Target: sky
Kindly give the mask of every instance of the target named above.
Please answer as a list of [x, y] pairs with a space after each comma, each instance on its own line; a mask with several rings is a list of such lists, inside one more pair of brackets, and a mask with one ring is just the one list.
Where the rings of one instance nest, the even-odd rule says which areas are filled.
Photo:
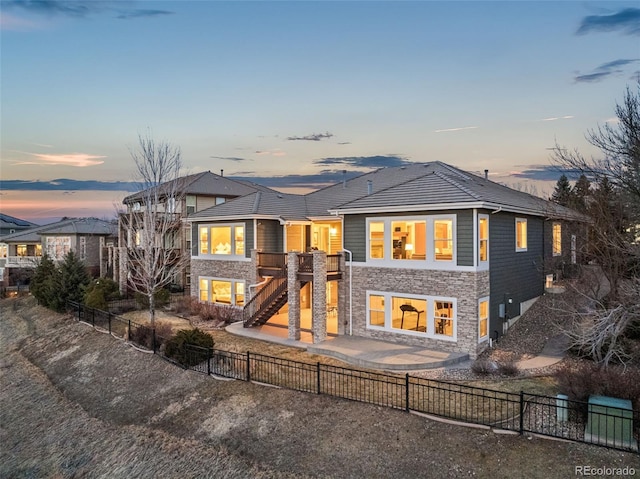
[[207, 170], [296, 193], [341, 180], [345, 169], [351, 176], [374, 168], [439, 160], [479, 174], [488, 168], [491, 179], [547, 197], [560, 174], [550, 163], [551, 150], [556, 144], [589, 155], [599, 155], [584, 138], [587, 131], [615, 120], [615, 106], [640, 78], [640, 7], [638, 2], [560, 2], [298, 1], [72, 1], [0, 0], [0, 212], [42, 224], [64, 216], [113, 217], [123, 198], [137, 187], [132, 156], [140, 134], [180, 147], [186, 174]]

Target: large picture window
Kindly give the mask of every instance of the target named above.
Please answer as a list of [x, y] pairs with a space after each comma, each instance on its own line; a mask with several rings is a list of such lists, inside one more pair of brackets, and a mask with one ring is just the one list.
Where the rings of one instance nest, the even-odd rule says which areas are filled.
[[244, 224], [217, 225], [213, 226], [209, 225], [199, 227], [199, 251], [201, 255], [241, 256], [245, 256]]
[[406, 334], [432, 337], [447, 340], [456, 340], [457, 331], [456, 316], [456, 300], [452, 298], [444, 298], [384, 292], [367, 292], [367, 328]]
[[231, 279], [217, 278], [199, 277], [199, 298], [201, 302], [206, 302], [239, 306], [244, 305], [245, 295], [245, 285], [244, 281], [235, 280]]
[[396, 261], [409, 263], [417, 265], [434, 265], [438, 263], [455, 263], [455, 215], [440, 216], [404, 217], [372, 218], [367, 220], [368, 261], [384, 261], [389, 265]]
[[478, 313], [479, 319], [479, 340], [482, 341], [488, 339], [488, 332], [489, 324], [488, 326], [489, 318], [489, 298], [484, 298], [479, 301], [479, 309]]

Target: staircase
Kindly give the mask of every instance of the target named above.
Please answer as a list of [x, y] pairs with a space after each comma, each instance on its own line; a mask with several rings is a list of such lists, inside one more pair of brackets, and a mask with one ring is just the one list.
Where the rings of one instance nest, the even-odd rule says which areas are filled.
[[288, 281], [285, 276], [284, 278], [273, 278], [261, 289], [257, 293], [243, 308], [243, 326], [247, 328], [250, 327], [259, 326], [264, 324], [280, 310], [288, 301]]

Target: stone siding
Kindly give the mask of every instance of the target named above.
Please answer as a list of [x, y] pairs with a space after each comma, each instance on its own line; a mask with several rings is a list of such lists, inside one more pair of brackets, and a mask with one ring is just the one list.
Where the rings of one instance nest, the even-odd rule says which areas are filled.
[[[353, 331], [354, 335], [418, 346], [431, 347], [445, 351], [467, 353], [473, 360], [486, 345], [478, 343], [478, 299], [489, 295], [489, 271], [476, 272], [423, 270], [365, 267], [354, 265], [352, 283]], [[451, 341], [387, 331], [367, 329], [367, 291], [374, 291], [457, 298], [457, 341]], [[347, 268], [343, 288], [347, 286], [349, 273]], [[341, 311], [347, 312], [348, 304]]]
[[191, 289], [190, 294], [198, 298], [199, 278], [200, 276], [242, 280], [246, 282], [246, 286], [245, 290], [248, 294], [248, 288], [253, 278], [255, 278], [255, 266], [252, 272], [252, 261], [236, 261], [214, 260], [208, 260], [192, 258], [191, 263]]

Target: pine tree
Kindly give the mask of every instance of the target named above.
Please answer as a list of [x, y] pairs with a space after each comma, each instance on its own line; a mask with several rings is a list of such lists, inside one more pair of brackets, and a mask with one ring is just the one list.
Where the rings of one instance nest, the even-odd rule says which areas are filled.
[[90, 282], [90, 278], [85, 265], [73, 251], [69, 251], [65, 256], [59, 268], [59, 293], [56, 299], [56, 303], [52, 305], [52, 309], [59, 310], [63, 309], [67, 301], [72, 301], [80, 303], [84, 302], [84, 297], [85, 291]]
[[591, 193], [591, 184], [586, 175], [582, 174], [581, 175], [573, 188], [572, 193], [573, 193], [572, 198], [571, 207], [581, 212], [586, 213], [587, 209], [587, 199]]
[[571, 202], [572, 198], [572, 189], [570, 184], [566, 175], [563, 174], [558, 180], [551, 198], [551, 201], [564, 206], [569, 206]]
[[30, 290], [32, 294], [42, 306], [50, 307], [56, 294], [56, 267], [52, 259], [45, 252], [36, 268], [30, 283]]

